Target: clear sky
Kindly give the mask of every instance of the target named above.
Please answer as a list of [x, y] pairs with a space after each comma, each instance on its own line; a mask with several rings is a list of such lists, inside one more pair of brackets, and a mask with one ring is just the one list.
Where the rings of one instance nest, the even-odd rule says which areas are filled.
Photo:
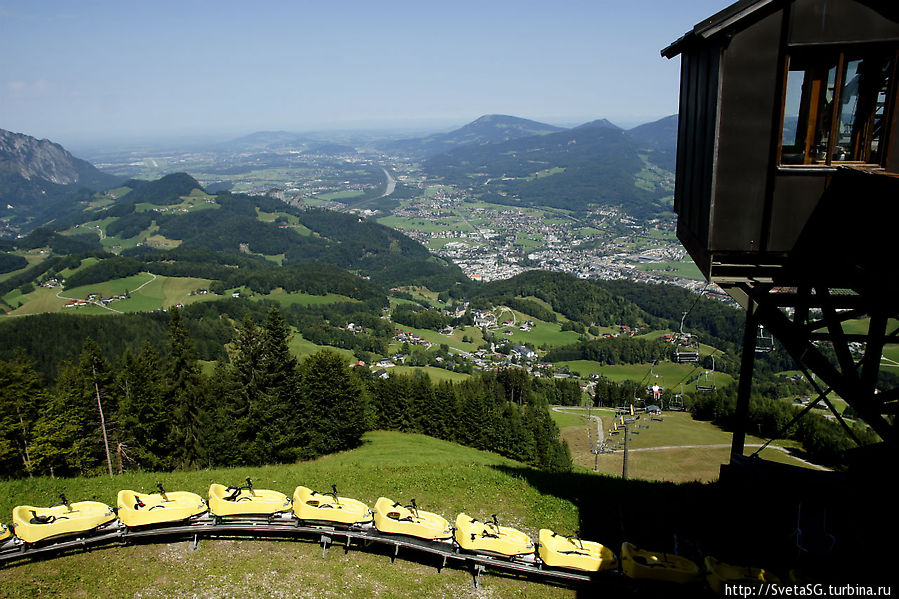
[[0, 0], [0, 128], [71, 144], [199, 136], [227, 138], [258, 130], [307, 130], [396, 127], [449, 129], [490, 113], [508, 114], [558, 124], [576, 124], [601, 117], [629, 126], [671, 114], [677, 111], [679, 62], [662, 59], [658, 52], [698, 22], [728, 5], [728, 0], [529, 0], [236, 1], [26, 0]]

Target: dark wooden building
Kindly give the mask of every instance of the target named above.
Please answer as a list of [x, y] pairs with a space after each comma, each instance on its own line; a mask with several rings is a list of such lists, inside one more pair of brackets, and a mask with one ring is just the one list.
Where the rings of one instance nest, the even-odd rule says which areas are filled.
[[[726, 289], [748, 312], [737, 414], [747, 412], [757, 324], [772, 332], [802, 367], [822, 381], [818, 401], [827, 402], [827, 389], [835, 390], [890, 444], [894, 443], [898, 389], [884, 387], [880, 371], [883, 344], [897, 341], [899, 309], [899, 242], [899, 0], [742, 0], [700, 23], [662, 51], [663, 57], [681, 57], [681, 81], [675, 202], [678, 236], [706, 277]], [[737, 431], [732, 455], [742, 455], [743, 435]], [[870, 323], [861, 333], [858, 322]], [[833, 346], [833, 354], [821, 342]]]

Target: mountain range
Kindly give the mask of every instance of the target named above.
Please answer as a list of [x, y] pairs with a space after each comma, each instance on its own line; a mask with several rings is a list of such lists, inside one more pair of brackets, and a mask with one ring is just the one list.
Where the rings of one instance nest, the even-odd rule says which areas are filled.
[[[626, 131], [604, 119], [592, 121], [571, 129], [558, 129], [540, 134], [522, 135], [500, 141], [482, 141], [492, 137], [485, 132], [480, 135], [481, 142], [464, 144], [423, 158], [422, 166], [428, 175], [465, 188], [485, 202], [513, 205], [548, 206], [582, 212], [593, 206], [618, 205], [634, 216], [646, 217], [670, 210], [666, 197], [671, 193], [658, 169], [673, 170], [676, 138], [676, 115]], [[461, 140], [463, 128], [445, 135], [447, 140]], [[492, 123], [492, 119], [483, 117], [474, 123]], [[538, 122], [531, 126], [537, 130]]]

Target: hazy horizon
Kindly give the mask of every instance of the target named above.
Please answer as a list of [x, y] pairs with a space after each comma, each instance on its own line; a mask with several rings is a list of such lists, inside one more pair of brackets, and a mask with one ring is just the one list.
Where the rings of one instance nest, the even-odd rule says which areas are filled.
[[603, 117], [626, 129], [677, 112], [679, 63], [660, 57], [659, 50], [729, 3], [725, 0], [696, 0], [678, 3], [656, 0], [628, 4], [603, 1], [537, 2], [524, 5], [506, 0], [433, 6], [399, 0], [374, 5], [361, 2], [283, 4], [266, 1], [252, 6], [235, 2], [134, 5], [99, 0], [81, 3], [0, 0], [0, 50], [6, 58], [0, 81], [0, 127], [76, 148], [228, 140], [257, 131], [406, 131], [411, 134], [453, 130], [485, 114], [505, 114], [567, 127]]

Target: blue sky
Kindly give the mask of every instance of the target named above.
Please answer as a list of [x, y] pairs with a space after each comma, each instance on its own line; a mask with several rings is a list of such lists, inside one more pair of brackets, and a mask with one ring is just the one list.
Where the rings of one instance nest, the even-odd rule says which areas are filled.
[[199, 137], [226, 138], [263, 129], [308, 130], [401, 127], [407, 129], [450, 128], [489, 113], [509, 114], [559, 124], [573, 124], [602, 117], [629, 126], [671, 114], [677, 111], [679, 63], [661, 58], [658, 51], [701, 20], [727, 6], [727, 0], [591, 0], [443, 1], [260, 1], [172, 2], [0, 0], [0, 128], [74, 144], [109, 141]]

